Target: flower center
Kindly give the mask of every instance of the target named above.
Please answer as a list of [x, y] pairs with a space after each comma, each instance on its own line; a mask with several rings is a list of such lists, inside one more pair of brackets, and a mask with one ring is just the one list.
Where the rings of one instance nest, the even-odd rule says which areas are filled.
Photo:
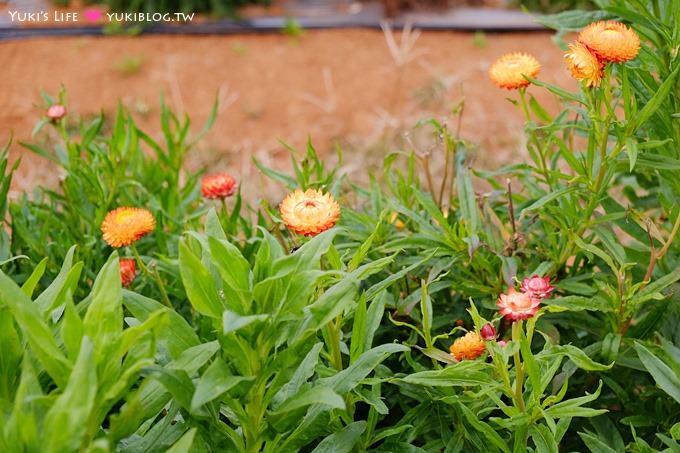
[[612, 28], [608, 28], [603, 31], [603, 36], [607, 39], [618, 39], [622, 36], [619, 30]]
[[309, 199], [301, 201], [297, 204], [296, 208], [301, 211], [304, 212], [308, 212], [317, 210], [319, 206], [319, 203], [314, 200]]

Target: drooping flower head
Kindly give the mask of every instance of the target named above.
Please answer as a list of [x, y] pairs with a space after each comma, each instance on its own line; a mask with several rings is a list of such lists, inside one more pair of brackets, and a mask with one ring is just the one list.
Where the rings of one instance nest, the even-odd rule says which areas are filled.
[[101, 229], [103, 233], [103, 238], [107, 243], [113, 247], [121, 247], [129, 245], [135, 242], [151, 232], [155, 229], [156, 222], [151, 212], [143, 208], [127, 207], [120, 207], [107, 214], [102, 224]]
[[586, 86], [591, 87], [598, 87], [603, 76], [603, 63], [598, 60], [597, 56], [589, 50], [587, 46], [577, 40], [576, 42], [569, 44], [569, 50], [565, 55], [565, 59], [568, 68], [575, 79], [581, 81], [585, 82]]
[[455, 340], [453, 344], [450, 347], [450, 354], [458, 361], [475, 359], [481, 355], [485, 351], [486, 347], [484, 342], [480, 335], [473, 331], [469, 331], [466, 335]]
[[55, 122], [63, 118], [66, 114], [66, 108], [62, 105], [56, 104], [51, 106], [47, 110], [47, 116], [51, 121]]
[[501, 294], [497, 303], [501, 314], [506, 318], [514, 321], [527, 319], [533, 317], [538, 310], [541, 301], [537, 298], [531, 298], [527, 293], [517, 292], [514, 288], [510, 288], [506, 294]]
[[630, 60], [636, 57], [640, 48], [640, 39], [636, 32], [626, 25], [616, 21], [599, 21], [589, 25], [580, 32], [578, 40], [590, 49], [601, 61], [612, 62], [621, 62]]
[[549, 297], [554, 289], [550, 283], [550, 277], [540, 277], [537, 275], [533, 275], [532, 277], [524, 279], [521, 286], [521, 291], [526, 294], [531, 298], [538, 299], [544, 299]]
[[236, 191], [237, 186], [236, 181], [232, 176], [226, 173], [219, 173], [211, 175], [206, 175], [202, 180], [201, 190], [202, 194], [205, 198], [212, 199], [226, 198], [234, 194]]
[[314, 236], [334, 226], [340, 215], [340, 207], [331, 194], [324, 194], [321, 190], [309, 189], [305, 191], [298, 189], [288, 195], [283, 201], [279, 207], [282, 219], [289, 229], [298, 234], [309, 236]]
[[489, 71], [489, 75], [492, 81], [501, 88], [512, 89], [527, 87], [530, 83], [525, 77], [535, 78], [538, 74], [540, 70], [540, 64], [534, 57], [528, 54], [520, 52], [515, 52], [500, 57], [491, 67]]
[[121, 283], [123, 287], [127, 287], [131, 285], [134, 280], [136, 276], [136, 263], [134, 259], [126, 258], [120, 258], [119, 262], [120, 270]]
[[480, 330], [481, 337], [485, 340], [491, 340], [495, 339], [496, 335], [496, 330], [492, 324], [486, 323]]

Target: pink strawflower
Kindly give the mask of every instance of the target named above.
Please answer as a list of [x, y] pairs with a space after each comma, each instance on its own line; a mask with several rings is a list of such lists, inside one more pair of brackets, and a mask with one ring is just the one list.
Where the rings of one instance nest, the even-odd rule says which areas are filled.
[[516, 291], [514, 288], [510, 288], [506, 294], [501, 294], [497, 303], [501, 314], [507, 319], [514, 321], [527, 319], [533, 317], [538, 310], [541, 300], [537, 298], [531, 298], [528, 294]]
[[483, 339], [488, 341], [489, 340], [493, 340], [496, 336], [496, 331], [492, 324], [486, 323], [480, 330], [480, 334]]
[[501, 347], [505, 347], [507, 344], [508, 343], [504, 340], [499, 340], [501, 341], [497, 341], [497, 345]]
[[524, 279], [521, 286], [521, 291], [533, 299], [544, 299], [549, 297], [554, 289], [550, 284], [550, 277], [540, 277], [537, 275], [533, 275], [532, 277]]
[[64, 117], [66, 114], [66, 109], [63, 105], [57, 104], [50, 106], [47, 111], [47, 117], [52, 121], [57, 121]]

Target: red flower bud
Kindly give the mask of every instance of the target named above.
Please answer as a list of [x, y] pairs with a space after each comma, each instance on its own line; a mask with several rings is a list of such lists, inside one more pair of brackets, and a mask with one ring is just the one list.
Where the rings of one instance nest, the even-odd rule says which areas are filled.
[[480, 331], [481, 337], [485, 340], [493, 340], [496, 336], [496, 331], [492, 324], [487, 323], [482, 327]]
[[134, 259], [124, 258], [120, 258], [119, 262], [120, 268], [120, 273], [121, 283], [123, 287], [129, 287], [135, 279], [136, 275], [136, 263]]

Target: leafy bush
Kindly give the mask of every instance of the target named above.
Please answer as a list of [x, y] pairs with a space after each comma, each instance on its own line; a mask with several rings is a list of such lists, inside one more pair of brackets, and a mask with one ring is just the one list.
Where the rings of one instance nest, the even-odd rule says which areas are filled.
[[[66, 147], [57, 146], [57, 156], [83, 155], [97, 172], [67, 162], [62, 190], [11, 201], [0, 280], [0, 340], [4, 353], [0, 362], [0, 446], [11, 452], [49, 447], [65, 451], [492, 451], [674, 451], [680, 448], [680, 298], [679, 122], [680, 36], [674, 21], [680, 2], [671, 1], [650, 7], [638, 2], [591, 13], [561, 14], [544, 20], [562, 31], [575, 30], [603, 17], [642, 18], [633, 25], [643, 40], [638, 59], [603, 65], [598, 87], [583, 86], [574, 93], [532, 78], [531, 83], [556, 95], [563, 109], [551, 114], [519, 82], [514, 101], [526, 119], [528, 161], [492, 171], [473, 170], [469, 165], [469, 144], [442, 121], [424, 120], [415, 127], [432, 133], [432, 150], [443, 152], [445, 167], [439, 180], [430, 171], [431, 152], [414, 147], [387, 155], [383, 172], [365, 186], [352, 183], [337, 167], [327, 168], [310, 143], [304, 155], [294, 152], [293, 177], [255, 162], [263, 174], [280, 183], [312, 206], [318, 190], [340, 202], [340, 223], [301, 219], [327, 230], [310, 238], [294, 234], [289, 213], [239, 199], [214, 206], [199, 197], [198, 174], [179, 177], [188, 126], [163, 109], [166, 143], [161, 147], [132, 125], [123, 109], [109, 133], [102, 126], [73, 137], [63, 121], [55, 124]], [[106, 213], [121, 203], [148, 207], [163, 227], [141, 241], [111, 254], [97, 232]], [[145, 253], [136, 260], [145, 271], [129, 289], [121, 289], [119, 257], [139, 248]], [[11, 173], [2, 154], [0, 194], [6, 195]], [[25, 212], [50, 224], [46, 250], [40, 220], [26, 221]], [[142, 142], [150, 155], [132, 156], [121, 149], [141, 149]], [[109, 155], [123, 156], [124, 165], [109, 164]]]

